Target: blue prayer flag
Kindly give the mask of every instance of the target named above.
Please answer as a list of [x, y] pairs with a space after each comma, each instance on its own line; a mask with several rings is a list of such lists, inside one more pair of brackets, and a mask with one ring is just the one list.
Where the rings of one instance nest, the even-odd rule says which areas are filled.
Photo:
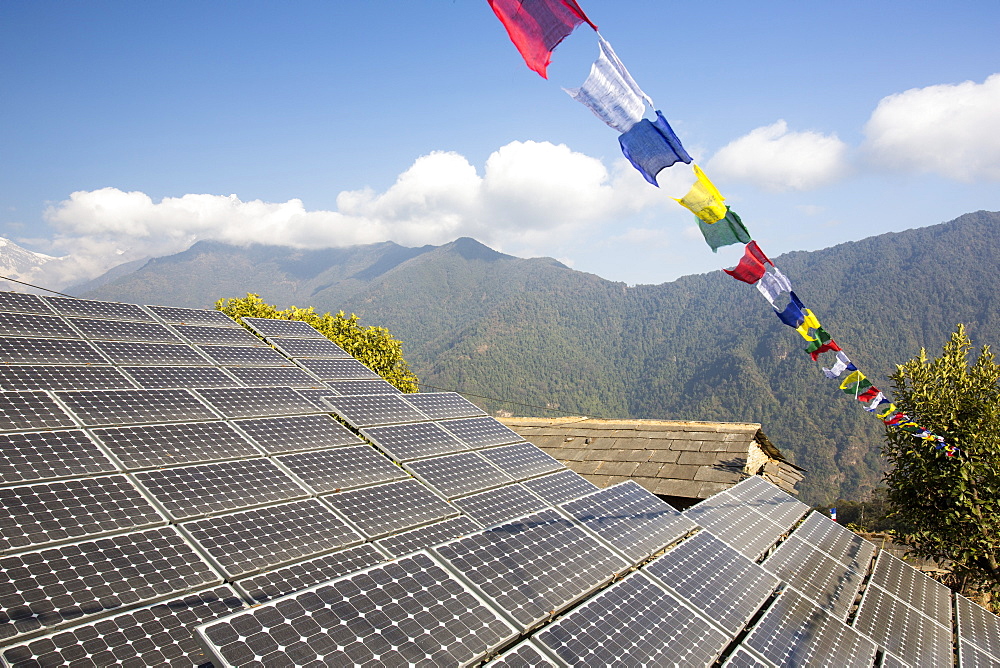
[[805, 320], [805, 315], [803, 312], [804, 306], [794, 292], [790, 292], [790, 301], [787, 307], [782, 311], [775, 310], [777, 317], [785, 324], [791, 327], [797, 328], [802, 325]]
[[656, 111], [656, 120], [652, 122], [644, 118], [618, 137], [624, 155], [649, 183], [658, 186], [655, 176], [662, 170], [678, 162], [691, 163], [692, 159], [688, 154], [660, 111]]

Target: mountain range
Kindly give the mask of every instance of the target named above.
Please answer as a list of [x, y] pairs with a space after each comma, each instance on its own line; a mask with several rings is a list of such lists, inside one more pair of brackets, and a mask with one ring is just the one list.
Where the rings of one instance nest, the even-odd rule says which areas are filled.
[[[358, 313], [363, 323], [385, 326], [404, 342], [406, 357], [426, 388], [443, 388], [501, 400], [471, 397], [487, 409], [522, 415], [543, 415], [561, 411], [596, 417], [760, 421], [771, 440], [809, 472], [800, 486], [805, 501], [826, 504], [839, 498], [860, 499], [879, 484], [883, 465], [879, 454], [884, 426], [822, 375], [820, 366], [803, 352], [805, 341], [773, 316], [771, 306], [751, 287], [717, 271], [658, 285], [629, 286], [575, 270], [549, 258], [522, 259], [500, 253], [464, 237], [446, 245], [406, 248], [390, 242], [339, 249], [301, 250], [270, 246], [237, 247], [215, 242], [199, 242], [186, 251], [133, 266], [70, 291], [85, 298], [209, 308], [216, 299], [257, 293], [270, 303]], [[792, 281], [795, 291], [862, 370], [889, 394], [886, 375], [924, 346], [934, 355], [958, 322], [965, 322], [976, 344], [994, 343], [1000, 330], [999, 293], [992, 278], [1000, 269], [1000, 213], [979, 211], [939, 225], [878, 236], [817, 251], [789, 253], [772, 259]]]

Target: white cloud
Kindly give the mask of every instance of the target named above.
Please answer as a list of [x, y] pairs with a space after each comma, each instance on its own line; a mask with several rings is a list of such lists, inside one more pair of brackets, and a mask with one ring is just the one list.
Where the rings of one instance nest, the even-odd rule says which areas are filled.
[[789, 131], [785, 120], [779, 120], [773, 124], [757, 128], [724, 146], [708, 161], [706, 168], [711, 178], [741, 180], [771, 191], [810, 190], [828, 184], [842, 177], [847, 172], [847, 145], [835, 135], [826, 135], [813, 131], [797, 132]]
[[871, 158], [879, 164], [911, 171], [934, 172], [963, 181], [1000, 181], [1000, 74], [993, 74], [981, 84], [970, 81], [957, 84], [944, 84], [912, 89], [882, 98], [865, 127], [866, 141], [864, 147]]
[[[240, 200], [236, 195], [189, 194], [155, 201], [144, 192], [125, 192], [115, 188], [73, 192], [68, 199], [46, 209], [45, 217], [58, 231], [47, 251], [67, 257], [46, 270], [49, 282], [63, 286], [95, 276], [120, 263], [179, 252], [199, 240], [214, 240], [237, 245], [257, 243], [306, 248], [339, 247], [390, 240], [405, 245], [441, 244], [462, 236], [471, 236], [498, 249], [521, 255], [556, 255], [599, 228], [638, 213], [661, 213], [679, 208], [662, 191], [651, 187], [622, 159], [609, 170], [599, 160], [552, 143], [527, 141], [507, 144], [490, 155], [481, 174], [461, 154], [437, 151], [419, 158], [383, 193], [368, 189], [340, 192], [336, 211], [307, 211], [300, 199], [279, 203]], [[686, 183], [692, 180], [688, 173], [670, 176]]]

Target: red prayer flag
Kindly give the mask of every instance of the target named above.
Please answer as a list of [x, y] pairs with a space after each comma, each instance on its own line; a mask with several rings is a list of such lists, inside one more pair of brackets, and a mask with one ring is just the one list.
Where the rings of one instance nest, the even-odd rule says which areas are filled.
[[816, 350], [808, 352], [813, 361], [818, 361], [818, 357], [821, 353], [829, 351], [841, 351], [841, 349], [835, 341], [831, 339], [831, 340], [818, 347]]
[[880, 392], [878, 388], [873, 386], [856, 396], [859, 401], [866, 402], [872, 401]]
[[553, 49], [581, 23], [586, 22], [596, 31], [597, 27], [588, 18], [575, 0], [488, 0], [491, 7], [506, 29], [510, 38], [524, 59], [529, 68], [547, 78], [546, 69], [550, 62]]
[[723, 271], [738, 280], [751, 284], [757, 283], [767, 270], [762, 262], [771, 262], [757, 246], [756, 242], [752, 241], [746, 245], [744, 255], [738, 264], [733, 270], [723, 269]]

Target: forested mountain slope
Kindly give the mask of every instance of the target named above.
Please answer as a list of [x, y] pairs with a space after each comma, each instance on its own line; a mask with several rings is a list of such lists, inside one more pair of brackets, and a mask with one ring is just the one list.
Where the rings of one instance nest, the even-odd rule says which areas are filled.
[[[552, 259], [520, 259], [498, 253], [468, 238], [442, 246], [408, 249], [389, 243], [343, 249], [311, 251], [201, 243], [178, 255], [159, 259], [82, 297], [208, 307], [215, 298], [241, 296], [250, 290], [283, 307], [291, 304], [358, 313], [364, 323], [384, 325], [405, 342], [407, 360], [427, 384], [599, 417], [761, 421], [774, 442], [810, 472], [801, 486], [810, 502], [859, 497], [879, 481], [882, 424], [842, 394], [803, 350], [805, 343], [796, 333], [780, 323], [758, 291], [719, 272], [685, 277], [667, 284], [630, 287], [567, 268]], [[1000, 213], [976, 212], [943, 224], [774, 258], [799, 295], [865, 373], [887, 391], [885, 376], [922, 346], [937, 352], [957, 322], [966, 322], [977, 345], [997, 342], [1000, 327], [995, 276], [1000, 268]], [[541, 411], [486, 401], [489, 410], [505, 409], [521, 415]]]

